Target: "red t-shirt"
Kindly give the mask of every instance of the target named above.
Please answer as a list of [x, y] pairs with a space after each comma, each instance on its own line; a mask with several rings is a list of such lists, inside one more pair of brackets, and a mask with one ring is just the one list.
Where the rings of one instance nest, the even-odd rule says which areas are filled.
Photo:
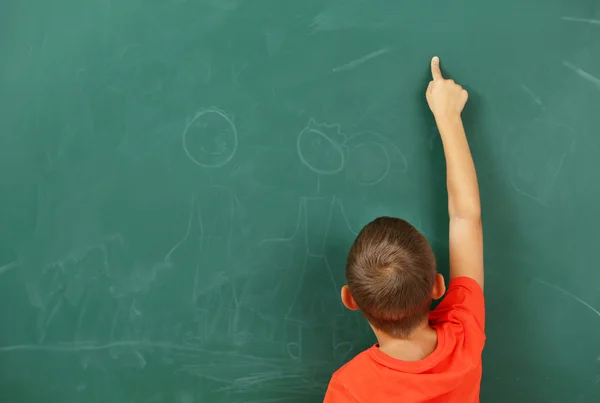
[[325, 397], [325, 403], [372, 403], [398, 402], [407, 403], [470, 403], [479, 402], [480, 383], [482, 372], [481, 356], [485, 341], [485, 312], [483, 291], [475, 280], [465, 277], [452, 279], [445, 297], [435, 310], [430, 313], [429, 321], [431, 326], [437, 330], [438, 343], [436, 349], [424, 359], [412, 362], [397, 360], [380, 351], [376, 345], [361, 353], [333, 374]]

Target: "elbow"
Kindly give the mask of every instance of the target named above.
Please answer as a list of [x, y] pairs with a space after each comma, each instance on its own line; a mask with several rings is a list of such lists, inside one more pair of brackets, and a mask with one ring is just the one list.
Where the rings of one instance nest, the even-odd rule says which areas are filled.
[[481, 222], [481, 209], [479, 204], [476, 205], [464, 206], [462, 208], [458, 208], [452, 209], [449, 213], [450, 219], [454, 219], [465, 220], [476, 222]]

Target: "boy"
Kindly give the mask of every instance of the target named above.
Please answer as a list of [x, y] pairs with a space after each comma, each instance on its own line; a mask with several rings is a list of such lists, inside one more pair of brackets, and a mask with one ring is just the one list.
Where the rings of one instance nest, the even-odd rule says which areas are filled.
[[443, 277], [437, 273], [434, 255], [426, 239], [411, 225], [403, 220], [387, 217], [378, 218], [362, 229], [350, 250], [346, 266], [347, 285], [341, 289], [343, 305], [352, 310], [360, 309], [369, 322], [379, 343], [359, 354], [335, 373], [330, 382], [325, 399], [326, 403], [399, 402], [403, 403], [478, 402], [482, 369], [481, 356], [485, 340], [485, 315], [483, 289], [483, 239], [478, 185], [474, 166], [461, 119], [461, 113], [468, 98], [467, 92], [453, 81], [442, 78], [438, 57], [433, 57], [431, 64], [433, 78], [426, 92], [426, 97], [442, 138], [447, 168], [448, 209], [449, 213], [450, 282], [445, 298], [436, 309], [430, 312], [431, 299], [440, 299], [446, 291]]

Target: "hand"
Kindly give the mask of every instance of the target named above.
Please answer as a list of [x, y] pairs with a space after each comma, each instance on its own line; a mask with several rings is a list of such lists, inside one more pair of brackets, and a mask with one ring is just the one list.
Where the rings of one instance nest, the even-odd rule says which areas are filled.
[[431, 68], [433, 79], [429, 84], [426, 93], [426, 98], [430, 108], [436, 120], [459, 117], [468, 99], [468, 92], [452, 80], [447, 80], [443, 78], [440, 68], [440, 61], [438, 57], [434, 57], [431, 62]]

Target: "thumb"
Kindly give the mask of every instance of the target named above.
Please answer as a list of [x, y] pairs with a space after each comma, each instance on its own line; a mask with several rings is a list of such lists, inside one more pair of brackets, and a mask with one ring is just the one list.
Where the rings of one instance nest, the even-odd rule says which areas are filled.
[[443, 79], [443, 77], [440, 68], [440, 61], [439, 57], [436, 56], [432, 58], [431, 63], [431, 68], [433, 79], [434, 80], [438, 80]]

